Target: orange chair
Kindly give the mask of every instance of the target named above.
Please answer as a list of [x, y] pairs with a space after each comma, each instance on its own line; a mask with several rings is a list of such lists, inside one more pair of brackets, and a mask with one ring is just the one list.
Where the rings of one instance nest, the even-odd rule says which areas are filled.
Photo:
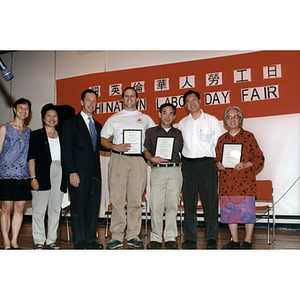
[[[267, 218], [268, 220], [267, 226], [268, 234], [268, 244], [271, 245], [275, 240], [275, 208], [274, 203], [273, 192], [272, 181], [270, 180], [257, 180], [256, 183], [257, 188], [256, 207], [256, 216], [257, 220], [261, 219], [262, 218]], [[272, 212], [272, 226], [273, 236], [271, 242], [270, 241], [270, 212]]]

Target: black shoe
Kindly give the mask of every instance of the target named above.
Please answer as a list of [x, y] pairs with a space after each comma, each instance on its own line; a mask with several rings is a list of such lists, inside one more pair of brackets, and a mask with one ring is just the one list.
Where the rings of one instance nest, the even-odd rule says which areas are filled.
[[197, 249], [197, 242], [195, 241], [185, 240], [182, 244], [182, 246], [181, 244], [182, 249]]
[[156, 241], [151, 241], [147, 244], [146, 248], [147, 246], [147, 249], [156, 249], [161, 248], [162, 245], [163, 244]]
[[103, 245], [102, 244], [98, 244], [96, 241], [92, 241], [94, 242], [88, 243], [87, 242], [86, 249], [101, 250], [103, 249]]
[[252, 249], [252, 243], [247, 243], [249, 242], [244, 241], [240, 249], [246, 250], [244, 249], [248, 250]]
[[174, 241], [168, 241], [166, 242], [165, 243], [165, 247], [171, 249], [178, 249], [178, 244]]
[[223, 249], [227, 250], [234, 249], [240, 249], [240, 243], [238, 242], [230, 241], [229, 243], [223, 246]]
[[79, 250], [86, 250], [86, 244], [84, 243], [77, 243], [79, 244], [74, 244], [74, 249]]
[[12, 245], [10, 249], [13, 250], [21, 250], [21, 248], [19, 247], [14, 247]]
[[209, 239], [207, 245], [207, 249], [217, 249], [216, 241], [212, 239]]

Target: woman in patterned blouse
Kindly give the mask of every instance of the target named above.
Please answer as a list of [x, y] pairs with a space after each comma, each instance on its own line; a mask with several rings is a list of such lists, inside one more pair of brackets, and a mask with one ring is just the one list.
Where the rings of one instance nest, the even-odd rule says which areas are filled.
[[[30, 176], [28, 167], [27, 156], [31, 129], [26, 125], [26, 121], [31, 111], [31, 103], [28, 99], [21, 98], [16, 101], [13, 106], [14, 120], [0, 126], [0, 200], [2, 201], [1, 216], [1, 227], [4, 249], [20, 249], [17, 241], [20, 229], [22, 224], [24, 207], [27, 200], [32, 200], [30, 181]], [[11, 228], [11, 240], [8, 234]], [[13, 218], [10, 217], [13, 210]]]
[[[255, 207], [256, 185], [256, 173], [264, 165], [264, 157], [253, 134], [242, 129], [243, 117], [241, 110], [237, 107], [230, 107], [225, 111], [224, 118], [224, 123], [230, 129], [219, 138], [216, 148], [216, 156], [215, 160], [216, 166], [219, 172], [219, 192], [221, 220], [222, 223], [228, 224], [231, 235], [231, 241], [227, 244], [223, 246], [223, 249], [252, 249], [252, 233], [256, 220]], [[231, 168], [226, 168], [222, 163], [223, 144], [242, 144], [241, 158], [240, 162], [235, 165]], [[245, 239], [241, 247], [238, 238], [238, 224], [245, 224]]]

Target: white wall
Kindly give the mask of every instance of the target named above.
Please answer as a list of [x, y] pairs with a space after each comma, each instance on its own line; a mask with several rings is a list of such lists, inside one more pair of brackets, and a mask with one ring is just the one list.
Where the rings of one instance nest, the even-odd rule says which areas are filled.
[[60, 79], [94, 73], [105, 72], [105, 66], [106, 62], [105, 57], [105, 51], [56, 51], [56, 79]]
[[173, 63], [196, 60], [238, 54], [250, 52], [251, 51], [109, 51], [105, 53], [106, 61], [106, 71], [111, 71], [141, 67]]
[[65, 78], [93, 73], [118, 70], [135, 68], [149, 66], [172, 63], [195, 60], [230, 55], [246, 53], [251, 51], [56, 51], [57, 71], [57, 79]]
[[[7, 92], [11, 94], [14, 101], [20, 98], [28, 98], [32, 103], [32, 117], [28, 126], [32, 129], [40, 128], [42, 124], [40, 115], [40, 111], [43, 105], [47, 103], [55, 103], [55, 97], [56, 93], [55, 88], [55, 52], [51, 51], [19, 51], [17, 52], [13, 52], [12, 57], [12, 65], [11, 69], [14, 77], [8, 84], [7, 88]], [[0, 95], [0, 108], [7, 113], [12, 109], [7, 105], [3, 95]], [[2, 119], [2, 113], [1, 115], [1, 124], [12, 120], [14, 114], [10, 114], [10, 119], [7, 121], [7, 117]], [[8, 66], [7, 60], [8, 54], [5, 54], [2, 59], [7, 66]], [[1, 78], [1, 85], [5, 81]]]
[[[261, 172], [257, 175], [257, 179], [264, 180], [272, 180], [275, 204], [278, 200], [278, 202], [275, 206], [275, 210], [276, 214], [285, 215], [300, 215], [300, 203], [299, 199], [300, 191], [300, 183], [299, 179], [300, 167], [300, 145], [299, 141], [300, 133], [300, 114], [244, 119], [243, 128], [254, 133], [259, 145], [265, 156], [265, 163]], [[289, 189], [298, 178], [297, 182], [289, 191]], [[298, 220], [293, 223], [300, 223]], [[286, 223], [286, 220], [281, 222]]]
[[[0, 78], [0, 124], [11, 120], [13, 116], [10, 108], [6, 101], [7, 95], [11, 94], [14, 100], [24, 97], [32, 101], [32, 118], [28, 127], [35, 129], [41, 127], [40, 110], [43, 105], [50, 102], [56, 103], [55, 81], [59, 79], [93, 73], [172, 63], [245, 53], [250, 51], [56, 51], [19, 51], [12, 54], [1, 55], [2, 60], [11, 68], [15, 78], [9, 83]], [[271, 179], [273, 183], [275, 200], [277, 200], [284, 194], [299, 175], [300, 166], [299, 161], [299, 142], [300, 114], [292, 115], [245, 119], [244, 128], [254, 133], [266, 157], [265, 167], [259, 175], [257, 179]], [[299, 180], [295, 185], [276, 205], [276, 213], [283, 215], [300, 215], [299, 198]], [[31, 215], [31, 210], [27, 209], [26, 213]], [[103, 205], [101, 205], [101, 215], [103, 215]]]
[[[5, 81], [1, 75], [0, 80], [0, 122], [1, 124], [12, 120], [13, 116], [12, 108], [11, 108], [14, 101], [11, 101], [11, 92], [12, 88], [13, 80], [9, 81]], [[1, 55], [1, 58], [4, 63], [10, 70], [12, 69], [11, 65], [12, 61], [11, 58], [11, 54], [4, 54], [6, 55]]]

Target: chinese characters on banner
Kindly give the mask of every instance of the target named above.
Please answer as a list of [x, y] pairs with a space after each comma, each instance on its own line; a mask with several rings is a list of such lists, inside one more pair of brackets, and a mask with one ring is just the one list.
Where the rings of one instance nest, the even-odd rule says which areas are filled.
[[57, 80], [57, 105], [67, 104], [74, 107], [78, 113], [80, 109], [74, 97], [74, 93], [70, 93], [70, 86], [77, 86], [79, 95], [85, 88], [92, 88], [98, 93], [97, 108], [94, 116], [102, 125], [110, 115], [123, 109], [122, 90], [128, 86], [134, 87], [139, 95], [138, 109], [144, 111], [152, 117], [158, 123], [158, 110], [161, 104], [168, 102], [173, 103], [177, 108], [177, 122], [187, 114], [183, 101], [183, 94], [190, 89], [198, 90], [201, 97], [201, 106], [204, 111], [214, 115], [221, 121], [224, 112], [228, 106], [239, 106], [242, 110], [245, 117], [255, 117], [300, 112], [299, 98], [300, 92], [299, 88], [300, 76], [300, 51], [260, 51], [245, 54], [172, 64], [93, 74], [60, 80]]

